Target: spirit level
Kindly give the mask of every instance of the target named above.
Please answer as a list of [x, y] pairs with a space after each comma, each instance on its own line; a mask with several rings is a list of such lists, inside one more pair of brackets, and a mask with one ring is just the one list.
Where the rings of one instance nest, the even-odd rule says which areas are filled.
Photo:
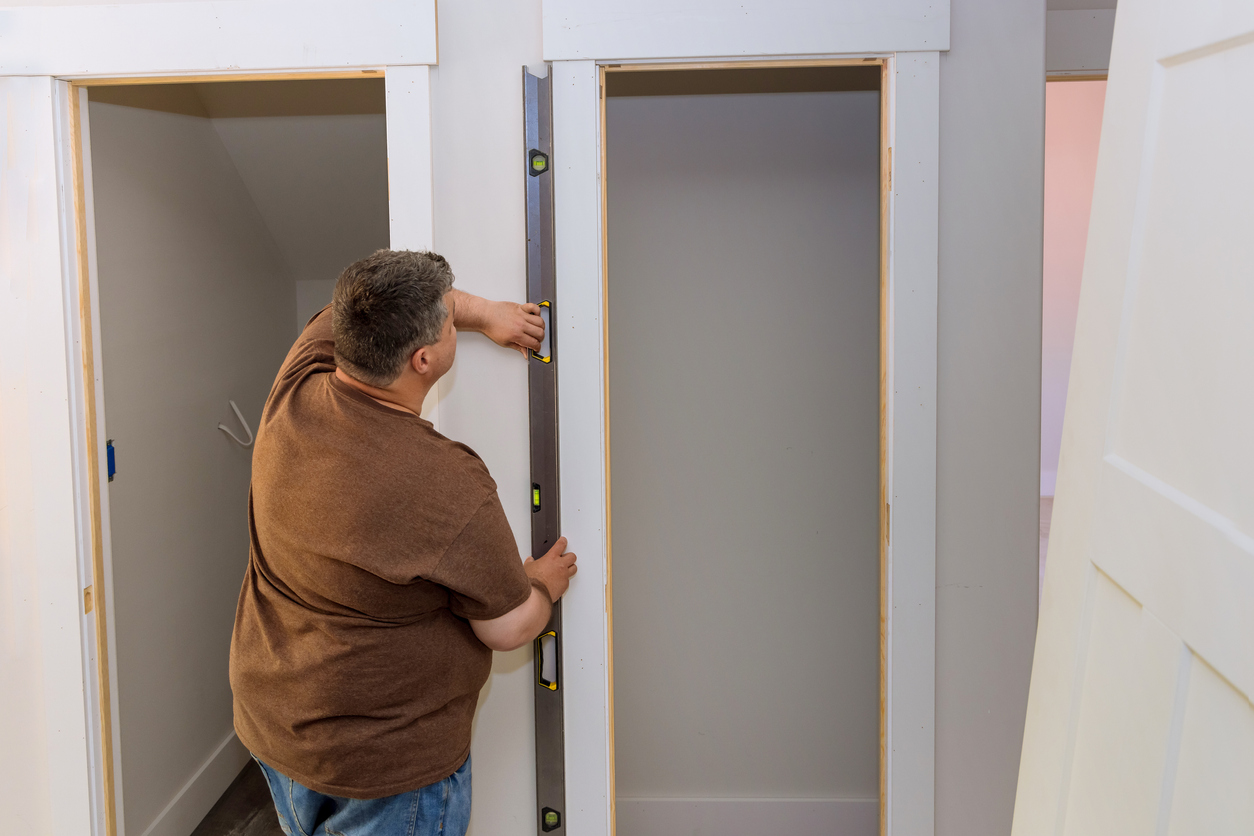
[[[557, 362], [555, 276], [550, 75], [538, 77], [523, 69], [524, 115], [524, 151], [526, 166], [527, 300], [540, 305], [546, 326], [544, 342], [539, 352], [531, 352], [529, 366], [529, 396], [532, 527], [532, 554], [537, 558], [548, 552], [560, 535], [558, 468]], [[538, 833], [564, 833], [565, 788], [561, 602], [554, 603], [551, 619], [535, 643], [535, 733]]]

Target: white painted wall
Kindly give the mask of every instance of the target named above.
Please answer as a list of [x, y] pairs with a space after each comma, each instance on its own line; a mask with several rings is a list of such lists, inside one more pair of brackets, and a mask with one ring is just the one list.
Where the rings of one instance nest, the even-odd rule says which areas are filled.
[[[459, 288], [488, 297], [522, 300], [525, 296], [524, 151], [522, 133], [522, 66], [540, 64], [541, 34], [539, 0], [444, 0], [440, 5], [441, 64], [431, 71], [432, 131], [435, 195], [435, 249], [449, 258]], [[457, 364], [441, 383], [440, 432], [472, 446], [484, 460], [499, 487], [500, 498], [523, 555], [529, 554], [530, 531], [527, 366], [522, 355], [502, 349], [476, 334], [460, 334]], [[481, 695], [472, 744], [475, 788], [471, 832], [483, 836], [531, 836], [535, 831], [534, 725], [531, 649], [494, 655], [493, 673]], [[581, 546], [577, 539], [570, 546], [577, 554]]]
[[329, 302], [336, 278], [344, 267], [388, 245], [386, 126], [384, 115], [216, 117], [211, 121], [276, 245], [285, 266], [296, 283], [297, 302], [296, 327], [301, 329], [310, 317]]
[[1010, 829], [1036, 627], [1039, 539], [1040, 350], [1043, 180], [1045, 8], [1043, 0], [953, 0], [951, 21], [954, 47], [941, 58], [940, 222], [936, 527], [936, 835], [941, 836], [1000, 836]]
[[1046, 71], [1052, 73], [1085, 73], [1104, 72], [1108, 69], [1114, 25], [1115, 11], [1113, 7], [1107, 9], [1049, 9], [1046, 19]]
[[70, 203], [64, 156], [69, 144], [57, 131], [56, 116], [65, 106], [49, 78], [0, 78], [0, 315], [0, 551], [0, 771], [0, 802], [12, 831], [77, 836], [91, 831], [81, 624], [83, 607], [76, 551], [77, 515], [71, 435], [70, 368], [79, 362], [64, 306], [66, 283], [78, 281], [71, 261], [73, 239], [60, 222]]
[[[618, 832], [626, 836], [680, 832], [655, 820], [658, 799], [752, 798], [781, 832], [797, 832], [801, 810], [820, 831], [877, 834], [879, 765], [879, 91], [854, 92], [608, 98], [607, 102], [609, 361], [613, 512], [615, 713]], [[851, 828], [832, 803], [825, 818], [787, 799], [863, 800], [871, 812]], [[724, 834], [759, 832], [745, 819]]]
[[369, 80], [200, 85], [195, 89], [215, 129], [276, 244], [285, 266], [296, 284], [296, 328], [301, 330], [311, 317], [330, 302], [336, 278], [343, 267], [389, 244], [387, 138], [383, 79]]

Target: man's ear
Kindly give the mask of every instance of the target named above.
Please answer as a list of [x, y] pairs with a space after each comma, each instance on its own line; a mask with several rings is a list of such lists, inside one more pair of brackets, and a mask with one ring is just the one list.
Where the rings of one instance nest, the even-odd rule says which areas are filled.
[[416, 350], [411, 357], [410, 364], [414, 371], [420, 374], [425, 374], [431, 369], [431, 361], [428, 355], [426, 345]]

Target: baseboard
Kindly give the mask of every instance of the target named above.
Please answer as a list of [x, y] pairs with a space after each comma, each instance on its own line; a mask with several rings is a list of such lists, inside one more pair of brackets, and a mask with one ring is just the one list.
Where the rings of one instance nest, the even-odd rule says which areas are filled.
[[143, 832], [142, 836], [189, 836], [247, 763], [250, 754], [232, 731], [217, 747], [194, 774], [180, 789], [147, 829]]
[[715, 798], [632, 798], [619, 796], [616, 801], [616, 836], [761, 836], [765, 834], [787, 834], [791, 836], [878, 836], [879, 799], [737, 799]]

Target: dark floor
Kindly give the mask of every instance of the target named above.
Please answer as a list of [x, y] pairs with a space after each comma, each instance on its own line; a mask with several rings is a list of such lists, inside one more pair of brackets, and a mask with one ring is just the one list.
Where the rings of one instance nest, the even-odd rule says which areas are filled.
[[283, 836], [265, 778], [256, 762], [251, 760], [193, 832], [191, 836]]

